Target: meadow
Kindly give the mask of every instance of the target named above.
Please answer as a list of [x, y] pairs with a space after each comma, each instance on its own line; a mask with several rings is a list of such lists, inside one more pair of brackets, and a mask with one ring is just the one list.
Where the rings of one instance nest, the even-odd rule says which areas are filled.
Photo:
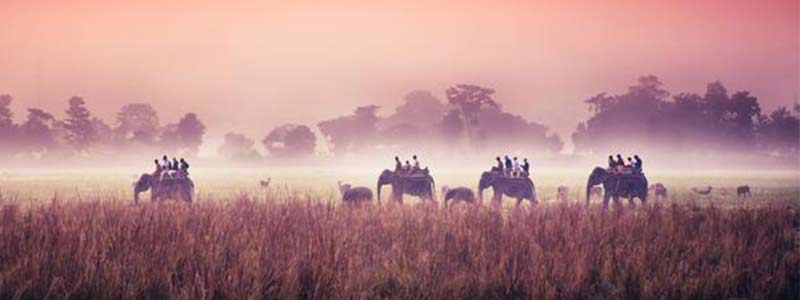
[[[650, 173], [650, 182], [663, 182], [670, 191], [668, 199], [637, 207], [603, 211], [596, 200], [587, 208], [582, 192], [586, 174], [567, 170], [534, 174], [541, 205], [514, 209], [509, 200], [500, 210], [482, 206], [459, 205], [448, 209], [411, 200], [404, 207], [385, 203], [354, 209], [341, 206], [335, 183], [339, 180], [373, 189], [377, 175], [353, 170], [214, 170], [194, 172], [197, 198], [193, 205], [171, 202], [153, 204], [146, 200], [133, 206], [130, 191], [135, 172], [129, 170], [63, 171], [9, 171], [0, 176], [0, 299], [797, 299], [800, 295], [800, 254], [798, 242], [800, 184], [796, 173]], [[437, 185], [476, 187], [477, 175], [443, 171], [436, 175]], [[740, 183], [753, 186], [753, 197], [739, 200], [733, 191]], [[571, 201], [555, 201], [555, 190], [558, 185], [569, 186]], [[709, 196], [693, 194], [691, 187], [713, 186], [716, 191]], [[258, 179], [273, 178], [269, 189], [259, 188]]]

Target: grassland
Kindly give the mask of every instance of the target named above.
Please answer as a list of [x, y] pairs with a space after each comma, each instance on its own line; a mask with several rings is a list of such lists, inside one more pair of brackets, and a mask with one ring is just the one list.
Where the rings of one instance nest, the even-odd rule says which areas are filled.
[[[199, 199], [191, 206], [175, 203], [131, 205], [130, 188], [133, 172], [79, 172], [71, 173], [13, 172], [0, 177], [0, 299], [744, 299], [797, 299], [800, 295], [800, 256], [797, 241], [799, 188], [796, 174], [670, 174], [650, 179], [665, 183], [671, 191], [669, 199], [638, 208], [606, 211], [583, 205], [582, 175], [565, 173], [535, 177], [542, 204], [534, 208], [492, 210], [486, 207], [459, 206], [449, 209], [412, 203], [403, 207], [386, 205], [350, 209], [340, 206], [335, 191], [337, 179], [373, 188], [374, 177], [363, 173], [281, 172], [281, 177], [258, 171], [207, 171], [194, 174]], [[438, 184], [473, 186], [476, 179], [459, 173], [437, 176]], [[745, 183], [754, 187], [754, 197], [744, 200], [721, 192]], [[574, 200], [565, 203], [553, 200], [558, 185], [570, 186]], [[691, 194], [690, 187], [710, 185], [719, 191], [708, 197]], [[258, 178], [273, 177], [273, 185], [266, 191], [257, 186]]]

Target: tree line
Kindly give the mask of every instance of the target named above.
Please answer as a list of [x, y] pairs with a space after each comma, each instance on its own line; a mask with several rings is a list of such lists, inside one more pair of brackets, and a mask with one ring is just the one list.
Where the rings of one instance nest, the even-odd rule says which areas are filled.
[[[560, 152], [564, 145], [560, 137], [541, 124], [527, 120], [521, 116], [504, 111], [500, 103], [493, 98], [494, 90], [474, 85], [457, 85], [446, 90], [447, 101], [442, 101], [427, 91], [413, 91], [404, 96], [404, 101], [385, 117], [380, 115], [381, 106], [367, 105], [355, 107], [349, 114], [320, 121], [315, 125], [320, 134], [315, 134], [310, 126], [302, 124], [285, 124], [272, 129], [261, 141], [269, 156], [279, 158], [313, 156], [318, 144], [325, 144], [330, 155], [341, 156], [375, 152], [405, 153], [410, 152], [440, 153], [475, 152], [493, 149], [492, 145], [502, 145], [519, 150]], [[264, 158], [257, 149], [256, 141], [240, 133], [227, 133], [224, 142], [218, 153], [229, 160], [245, 161], [257, 161]]]
[[201, 143], [206, 127], [195, 113], [187, 113], [176, 122], [161, 125], [157, 112], [149, 103], [132, 103], [122, 106], [117, 114], [113, 126], [93, 114], [82, 97], [73, 97], [68, 99], [64, 119], [60, 118], [40, 108], [29, 108], [23, 122], [18, 124], [14, 122], [14, 113], [9, 109], [13, 98], [9, 95], [0, 95], [0, 150], [3, 155], [26, 160], [39, 160], [48, 161], [82, 157], [101, 158], [114, 158], [120, 153], [134, 153], [138, 151], [165, 153], [172, 153], [176, 155], [192, 156], [196, 154]]
[[[287, 123], [273, 128], [259, 141], [240, 133], [228, 132], [216, 153], [229, 161], [256, 162], [269, 158], [298, 158], [315, 156], [324, 147], [327, 154], [339, 157], [374, 152], [407, 153], [486, 154], [499, 148], [530, 153], [559, 153], [565, 147], [561, 137], [546, 126], [504, 110], [491, 88], [462, 84], [445, 89], [445, 101], [426, 91], [414, 91], [407, 94], [400, 105], [382, 115], [379, 105], [357, 106], [348, 114], [323, 120], [313, 125]], [[670, 94], [656, 76], [643, 76], [623, 94], [600, 93], [584, 101], [593, 115], [579, 123], [571, 138], [577, 154], [616, 152], [621, 146], [648, 147], [689, 154], [696, 154], [738, 151], [796, 158], [800, 142], [800, 107], [796, 104], [791, 109], [782, 106], [767, 114], [762, 112], [758, 99], [747, 91], [729, 92], [720, 81], [709, 83], [704, 94], [686, 93]], [[29, 108], [23, 121], [15, 124], [10, 95], [0, 95], [0, 153], [7, 157], [37, 160], [72, 158], [113, 158], [119, 153], [168, 153], [190, 157], [196, 155], [207, 128], [195, 113], [188, 112], [175, 122], [162, 125], [156, 108], [146, 103], [130, 103], [122, 106], [111, 124], [92, 114], [83, 98], [77, 97], [68, 98], [62, 119], [40, 108]]]
[[577, 153], [607, 152], [625, 145], [631, 144], [665, 150], [680, 154], [706, 154], [736, 152], [757, 153], [775, 156], [796, 157], [800, 143], [800, 106], [796, 103], [792, 109], [782, 106], [767, 114], [763, 112], [757, 97], [746, 91], [729, 92], [721, 82], [717, 81], [709, 83], [704, 94], [688, 93], [669, 94], [657, 76], [643, 76], [623, 94], [615, 95], [600, 93], [584, 101], [594, 114], [587, 120], [579, 123], [571, 137]]

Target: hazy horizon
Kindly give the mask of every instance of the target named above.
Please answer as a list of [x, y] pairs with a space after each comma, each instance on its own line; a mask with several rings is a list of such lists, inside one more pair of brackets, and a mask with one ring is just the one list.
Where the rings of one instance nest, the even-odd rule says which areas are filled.
[[413, 90], [427, 90], [445, 102], [444, 89], [458, 83], [471, 83], [493, 88], [504, 109], [549, 127], [567, 142], [577, 123], [590, 115], [584, 100], [600, 92], [621, 93], [641, 75], [658, 75], [669, 91], [702, 93], [709, 82], [720, 80], [732, 91], [747, 90], [758, 97], [764, 111], [794, 104], [798, 98], [800, 38], [797, 1], [716, 1], [659, 3], [650, 1], [591, 4], [537, 1], [527, 2], [407, 2], [399, 3], [350, 1], [331, 3], [196, 3], [192, 5], [168, 2], [107, 3], [100, 1], [61, 1], [44, 3], [12, 0], [0, 7], [0, 17], [12, 26], [0, 27], [0, 66], [6, 73], [0, 77], [0, 92], [14, 95], [12, 107], [19, 122], [28, 107], [39, 107], [61, 117], [70, 96], [82, 96], [93, 113], [109, 121], [124, 103], [145, 102], [153, 104], [164, 123], [176, 121], [185, 112], [196, 112], [209, 128], [201, 152], [215, 151], [225, 132], [241, 132], [259, 140], [277, 125], [291, 122], [315, 126], [317, 122], [349, 113], [356, 105], [381, 104], [381, 115], [386, 116]]

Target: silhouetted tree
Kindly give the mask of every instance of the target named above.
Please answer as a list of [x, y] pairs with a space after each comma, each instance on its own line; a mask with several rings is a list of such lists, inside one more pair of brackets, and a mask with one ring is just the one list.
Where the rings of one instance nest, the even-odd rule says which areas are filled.
[[749, 92], [745, 91], [735, 92], [730, 99], [730, 103], [725, 120], [727, 124], [728, 132], [731, 140], [739, 147], [750, 148], [755, 144], [755, 132], [758, 118], [761, 112], [759, 104], [756, 97], [751, 96]]
[[560, 136], [560, 135], [554, 133], [547, 136], [547, 150], [553, 153], [558, 153], [562, 151], [564, 146], [564, 144]]
[[0, 95], [0, 153], [8, 155], [14, 152], [15, 144], [14, 142], [16, 130], [16, 126], [13, 121], [13, 113], [9, 108], [13, 98], [9, 95]]
[[591, 148], [591, 144], [585, 122], [579, 122], [576, 128], [575, 132], [572, 132], [571, 139], [575, 148], [574, 151], [577, 153], [581, 153], [587, 151]]
[[800, 149], [800, 118], [794, 115], [785, 107], [780, 106], [767, 117], [763, 119], [759, 130], [761, 143], [767, 151], [795, 158]]
[[500, 109], [500, 106], [492, 97], [495, 91], [493, 89], [485, 88], [475, 85], [460, 84], [453, 87], [448, 88], [445, 92], [450, 104], [458, 108], [463, 119], [464, 119], [465, 129], [470, 140], [477, 140], [475, 129], [479, 124], [479, 115], [483, 108], [488, 107]]
[[477, 126], [472, 128], [479, 134], [473, 136], [472, 147], [478, 149], [484, 148], [490, 145], [504, 145], [512, 149], [523, 150], [546, 150], [547, 143], [546, 136], [548, 129], [546, 126], [533, 122], [529, 122], [521, 116], [502, 111], [499, 107], [484, 107], [479, 111]]
[[226, 159], [233, 161], [246, 162], [256, 162], [261, 160], [261, 156], [254, 147], [255, 141], [244, 135], [232, 132], [225, 135], [223, 145], [218, 150], [218, 154]]
[[313, 154], [316, 146], [316, 137], [309, 127], [304, 125], [286, 124], [275, 128], [262, 140], [262, 143], [272, 156], [279, 157], [305, 157]]
[[199, 147], [202, 143], [202, 138], [205, 132], [206, 127], [205, 126], [195, 113], [188, 113], [181, 118], [177, 125], [177, 131], [180, 137], [181, 146], [188, 150], [193, 155], [197, 153]]
[[55, 121], [52, 115], [40, 109], [32, 108], [28, 110], [28, 115], [26, 120], [20, 127], [20, 137], [18, 141], [22, 144], [27, 153], [41, 153], [53, 148], [57, 145], [52, 131]]
[[357, 107], [351, 115], [323, 121], [318, 123], [318, 127], [327, 141], [332, 144], [332, 152], [338, 155], [343, 154], [356, 149], [361, 150], [367, 146], [377, 138], [377, 131], [376, 124], [380, 119], [377, 115], [378, 106], [373, 105]]
[[[776, 138], [766, 138], [773, 135], [775, 129], [771, 127], [772, 118], [768, 119], [762, 115], [758, 99], [746, 91], [740, 91], [729, 96], [728, 91], [720, 81], [708, 83], [704, 96], [690, 93], [680, 93], [673, 97], [672, 102], [667, 100], [668, 93], [655, 76], [644, 76], [639, 78], [637, 85], [630, 87], [626, 94], [612, 96], [600, 94], [586, 101], [594, 115], [584, 123], [579, 125], [572, 137], [577, 151], [586, 151], [596, 147], [613, 149], [617, 145], [629, 143], [642, 143], [683, 152], [714, 153], [721, 151], [733, 151], [750, 150], [769, 139], [773, 145]], [[788, 122], [786, 118], [782, 118], [789, 110], [775, 114], [776, 118]], [[764, 135], [760, 142], [756, 135], [759, 131]]]
[[445, 111], [445, 105], [428, 91], [412, 91], [405, 96], [402, 104], [396, 108], [394, 113], [380, 121], [379, 127], [386, 128], [395, 127], [403, 125], [411, 125], [418, 129], [431, 128], [437, 125], [440, 121]]
[[66, 111], [67, 117], [64, 122], [64, 128], [66, 129], [67, 139], [68, 143], [79, 151], [84, 151], [90, 147], [95, 140], [96, 133], [95, 133], [91, 119], [91, 114], [86, 107], [83, 99], [79, 97], [73, 97], [69, 99], [69, 107]]
[[188, 113], [175, 124], [169, 124], [163, 128], [159, 141], [164, 151], [169, 152], [186, 152], [187, 155], [196, 155], [198, 149], [202, 142], [202, 137], [205, 132], [205, 126], [197, 117], [195, 113]]
[[450, 110], [442, 119], [440, 127], [440, 130], [444, 139], [450, 143], [455, 143], [461, 140], [462, 135], [464, 130], [464, 122], [461, 116], [460, 110]]
[[117, 114], [116, 120], [117, 124], [115, 131], [123, 140], [134, 141], [138, 143], [150, 145], [154, 144], [160, 129], [158, 114], [150, 104], [140, 103], [131, 103], [123, 106]]

